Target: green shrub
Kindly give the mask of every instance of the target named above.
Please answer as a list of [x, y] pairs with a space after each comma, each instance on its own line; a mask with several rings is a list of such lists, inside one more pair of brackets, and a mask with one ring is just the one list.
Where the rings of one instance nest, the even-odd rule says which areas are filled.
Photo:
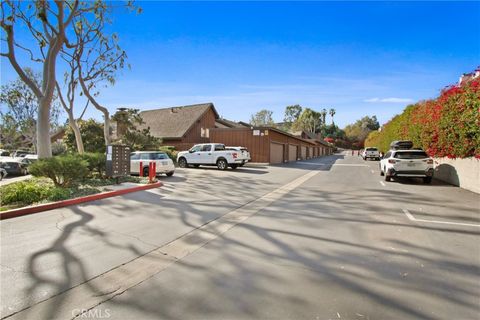
[[16, 203], [20, 203], [25, 205], [29, 205], [33, 203], [41, 201], [48, 197], [51, 186], [46, 184], [38, 183], [38, 181], [31, 180], [27, 180], [7, 185], [0, 188], [1, 198], [2, 205], [7, 205]]
[[88, 162], [84, 160], [78, 155], [64, 155], [66, 156], [61, 156], [44, 159], [39, 160], [29, 166], [29, 171], [33, 176], [50, 178], [56, 187], [69, 187], [82, 180], [88, 175]]
[[105, 176], [106, 168], [106, 155], [103, 153], [84, 153], [81, 157], [85, 160], [86, 160], [88, 164], [88, 168], [91, 174], [89, 174], [93, 177], [103, 178]]
[[60, 142], [56, 142], [52, 143], [52, 153], [54, 156], [66, 154], [67, 150], [67, 148], [66, 144], [61, 141]]
[[420, 102], [409, 106], [400, 114], [394, 117], [382, 127], [381, 132], [371, 132], [366, 141], [366, 145], [378, 146], [381, 151], [387, 151], [392, 140], [411, 140], [415, 147], [422, 147], [430, 156], [437, 157], [462, 158], [473, 157], [480, 158], [480, 118], [479, 114], [480, 104], [480, 81], [475, 79], [466, 83], [448, 87], [441, 92], [440, 96], [435, 99]]
[[65, 200], [70, 198], [72, 193], [72, 190], [68, 188], [54, 187], [50, 189], [46, 198], [47, 200], [52, 201], [56, 201]]
[[166, 146], [168, 147], [163, 147], [159, 148], [159, 151], [165, 152], [173, 161], [175, 164], [176, 162], [178, 151], [174, 150], [174, 148], [172, 147], [170, 147]]

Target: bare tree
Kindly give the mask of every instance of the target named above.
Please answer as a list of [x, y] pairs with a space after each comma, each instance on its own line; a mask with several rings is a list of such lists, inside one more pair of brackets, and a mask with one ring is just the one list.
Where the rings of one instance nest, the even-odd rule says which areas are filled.
[[[79, 13], [79, 0], [71, 2], [57, 1], [52, 2], [44, 1], [28, 2], [3, 0], [1, 4], [1, 10], [0, 26], [7, 37], [1, 39], [7, 42], [7, 52], [0, 52], [1, 56], [6, 57], [19, 76], [33, 92], [38, 100], [37, 127], [37, 153], [40, 158], [51, 157], [50, 128], [50, 111], [56, 85], [56, 67], [57, 57], [62, 47], [68, 42], [66, 32], [75, 15]], [[41, 86], [35, 83], [32, 78], [28, 76], [24, 68], [18, 62], [16, 49], [23, 50], [33, 61], [41, 63], [43, 68]], [[25, 45], [20, 44], [15, 36], [15, 26], [19, 24], [23, 24], [31, 34], [36, 43], [33, 48], [29, 48]]]

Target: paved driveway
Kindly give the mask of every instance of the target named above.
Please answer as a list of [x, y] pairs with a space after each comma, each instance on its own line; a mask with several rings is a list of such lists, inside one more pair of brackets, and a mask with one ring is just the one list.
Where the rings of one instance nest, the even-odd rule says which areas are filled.
[[383, 182], [378, 171], [378, 162], [365, 162], [356, 156], [338, 155], [282, 166], [244, 168], [225, 172], [207, 168], [179, 170], [172, 179], [165, 178], [165, 188], [142, 192], [1, 222], [1, 298], [2, 316], [14, 319], [71, 318], [82, 313], [81, 318], [144, 319], [434, 319], [478, 319], [480, 312], [480, 246], [479, 195], [437, 182], [427, 186], [417, 181]]
[[0, 186], [7, 185], [16, 182], [26, 180], [32, 178], [32, 176], [30, 175], [20, 176], [12, 175], [8, 175], [0, 181]]

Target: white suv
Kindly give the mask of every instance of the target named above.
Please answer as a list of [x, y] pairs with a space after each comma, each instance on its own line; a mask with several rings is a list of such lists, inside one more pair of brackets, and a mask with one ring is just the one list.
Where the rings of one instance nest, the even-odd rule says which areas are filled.
[[378, 149], [374, 147], [367, 147], [363, 150], [362, 154], [362, 158], [365, 160], [370, 159], [380, 160], [380, 154]]
[[169, 157], [165, 152], [157, 151], [137, 151], [131, 153], [130, 158], [130, 168], [131, 174], [139, 174], [141, 169], [144, 177], [148, 177], [149, 173], [149, 162], [155, 162], [156, 170], [157, 175], [163, 173], [170, 177], [174, 174], [175, 168], [173, 161]]
[[428, 156], [424, 150], [408, 149], [406, 150], [391, 150], [387, 152], [380, 162], [380, 175], [385, 177], [385, 181], [390, 181], [392, 177], [416, 177], [423, 178], [424, 183], [431, 183], [434, 174], [433, 159]]

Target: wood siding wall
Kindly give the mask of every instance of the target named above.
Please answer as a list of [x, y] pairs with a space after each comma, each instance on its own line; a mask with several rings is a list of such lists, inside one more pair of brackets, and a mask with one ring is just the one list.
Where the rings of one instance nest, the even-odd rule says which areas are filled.
[[247, 148], [251, 154], [252, 162], [269, 163], [270, 161], [270, 136], [254, 136], [252, 130], [248, 128], [230, 128], [226, 129], [220, 128], [210, 129], [210, 139], [212, 143], [221, 143], [230, 146], [242, 146]]
[[300, 155], [300, 147], [307, 148], [311, 148], [315, 145], [309, 142], [274, 131], [265, 129], [260, 129], [260, 135], [254, 136], [253, 134], [253, 130], [248, 128], [230, 128], [226, 129], [222, 128], [210, 129], [210, 141], [213, 143], [221, 143], [230, 146], [242, 146], [247, 148], [250, 152], [252, 158], [252, 162], [271, 163], [270, 154], [270, 143], [275, 143], [284, 145], [284, 159], [288, 159], [289, 148], [288, 145], [293, 145], [298, 146], [297, 151], [297, 159]]

